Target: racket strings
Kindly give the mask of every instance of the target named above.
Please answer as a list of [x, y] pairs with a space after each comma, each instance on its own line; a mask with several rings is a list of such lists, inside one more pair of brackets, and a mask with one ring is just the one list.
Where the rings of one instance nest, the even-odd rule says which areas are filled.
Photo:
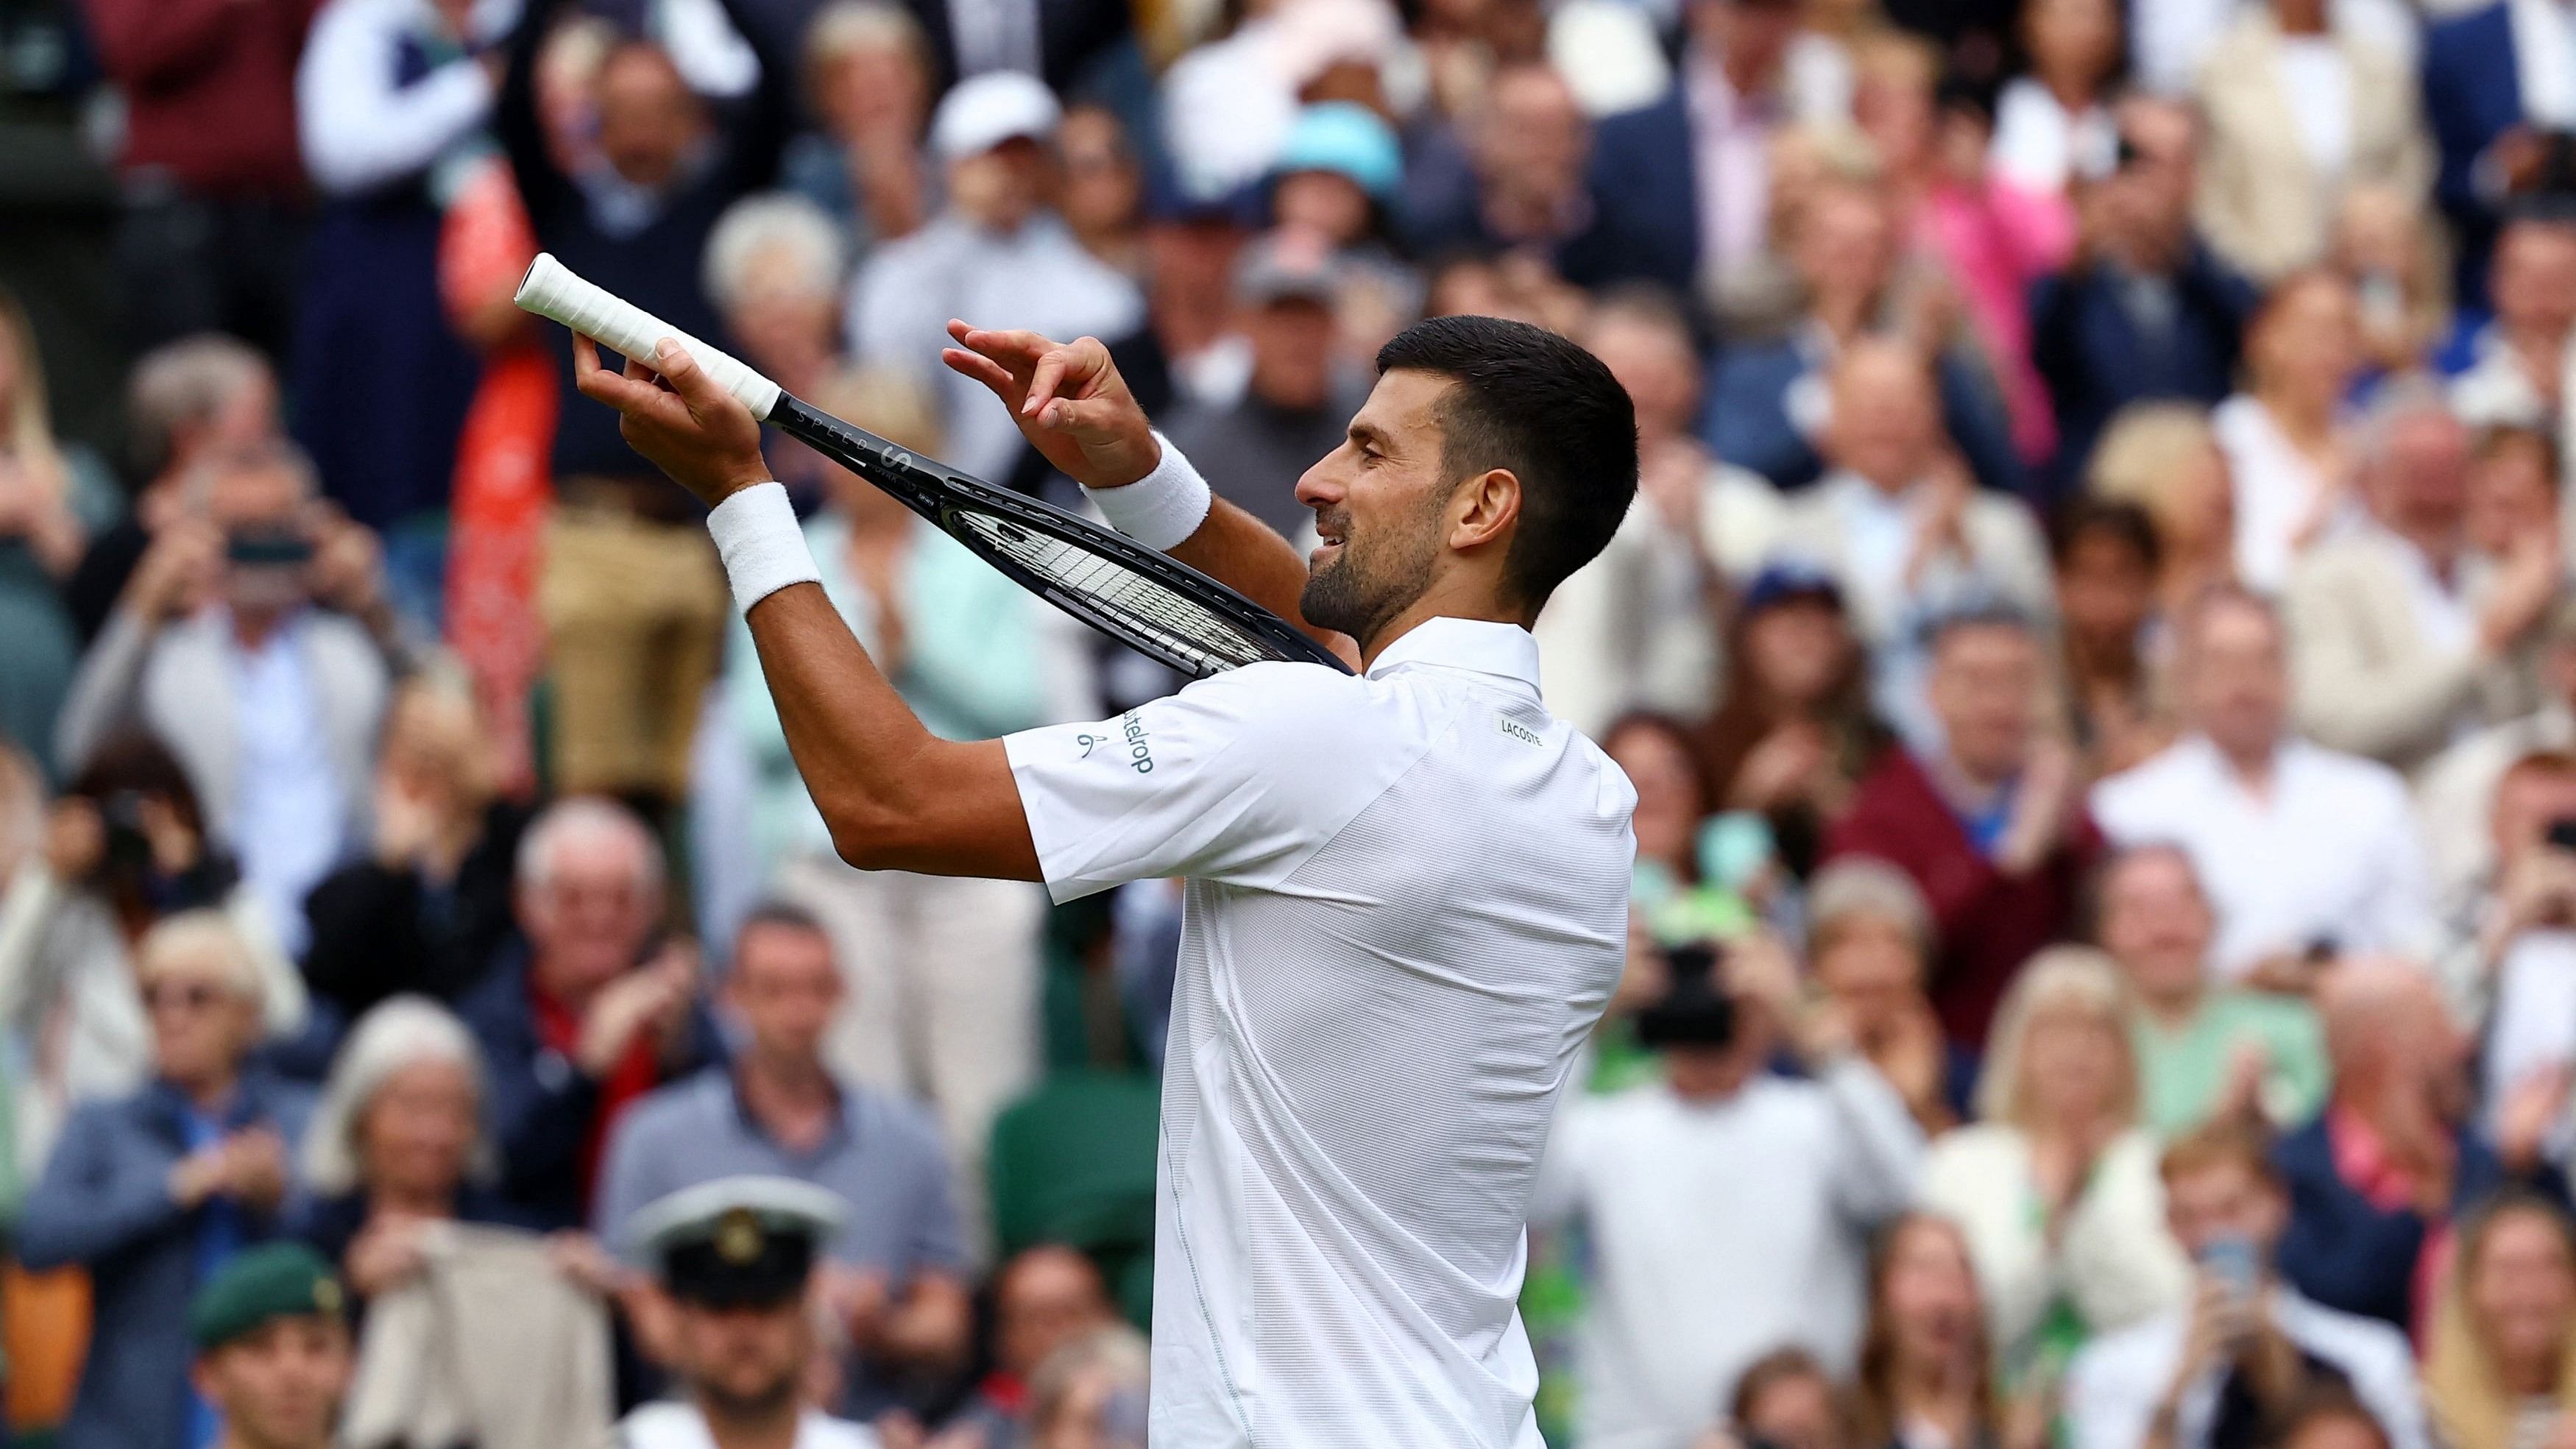
[[1105, 617], [1197, 663], [1202, 674], [1278, 657], [1268, 646], [1207, 606], [1109, 557], [1011, 521], [970, 509], [960, 511], [959, 521], [987, 543]]

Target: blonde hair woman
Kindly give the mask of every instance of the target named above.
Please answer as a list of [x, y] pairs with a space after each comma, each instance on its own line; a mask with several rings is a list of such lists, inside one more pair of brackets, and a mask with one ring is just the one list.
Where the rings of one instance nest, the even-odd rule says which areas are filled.
[[50, 744], [55, 716], [68, 692], [78, 662], [79, 638], [58, 590], [82, 558], [90, 534], [114, 521], [118, 505], [114, 485], [94, 456], [58, 445], [52, 432], [40, 357], [24, 312], [5, 290], [0, 290], [0, 641], [0, 739], [16, 739], [41, 749]]
[[2517, 1194], [2493, 1199], [2466, 1226], [2434, 1310], [2424, 1369], [2427, 1403], [2450, 1449], [2529, 1449], [2563, 1440], [2557, 1425], [2576, 1410], [2576, 1226], [2559, 1206], [2536, 1196]]
[[2127, 1325], [2181, 1300], [2190, 1270], [2165, 1230], [2155, 1140], [2138, 1125], [2139, 1083], [2128, 1032], [2129, 1004], [2125, 982], [2107, 955], [2087, 947], [2059, 946], [2042, 951], [2025, 965], [1998, 1011], [1975, 1098], [1980, 1121], [1936, 1140], [1927, 1159], [1921, 1200], [1961, 1224], [1983, 1289], [1992, 1335], [2009, 1381], [2059, 1366], [2090, 1336]]
[[2135, 404], [2116, 415], [2098, 442], [2088, 470], [2087, 492], [2099, 501], [2134, 504], [2145, 510], [2156, 528], [2160, 557], [2157, 590], [2164, 614], [2170, 616], [2209, 585], [2234, 579], [2234, 513], [2229, 468], [2205, 409], [2176, 401]]

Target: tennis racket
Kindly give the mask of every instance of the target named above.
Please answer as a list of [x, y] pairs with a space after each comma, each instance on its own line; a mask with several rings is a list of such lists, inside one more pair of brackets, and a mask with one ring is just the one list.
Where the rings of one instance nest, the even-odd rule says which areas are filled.
[[1186, 676], [1201, 678], [1259, 661], [1319, 663], [1348, 674], [1349, 666], [1296, 627], [1215, 579], [1075, 514], [950, 469], [813, 408], [740, 361], [674, 328], [573, 273], [549, 254], [539, 254], [513, 297], [520, 308], [560, 323], [630, 358], [650, 358], [662, 337], [677, 339], [717, 383], [746, 405], [755, 417], [813, 447], [911, 508], [1018, 584], [1089, 626]]

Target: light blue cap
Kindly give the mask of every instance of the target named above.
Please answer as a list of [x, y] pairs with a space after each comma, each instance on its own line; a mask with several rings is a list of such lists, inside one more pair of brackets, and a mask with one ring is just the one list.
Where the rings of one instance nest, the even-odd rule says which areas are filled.
[[1392, 196], [1404, 174], [1401, 148], [1393, 128], [1375, 112], [1355, 102], [1337, 101], [1310, 105], [1301, 112], [1272, 170], [1274, 175], [1303, 171], [1326, 171], [1346, 176], [1371, 196], [1383, 200]]

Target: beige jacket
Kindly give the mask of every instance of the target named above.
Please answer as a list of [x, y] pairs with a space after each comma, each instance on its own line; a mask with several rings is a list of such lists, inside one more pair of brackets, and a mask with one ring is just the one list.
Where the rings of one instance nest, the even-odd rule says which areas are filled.
[[[2458, 726], [2499, 723], [2537, 708], [2538, 692], [2526, 649], [2493, 658], [2474, 647], [2446, 649], [2424, 635], [2398, 540], [2375, 528], [2319, 545], [2298, 564], [2284, 598], [2300, 730], [2321, 745], [2381, 761], [2411, 776], [2451, 742]], [[2468, 598], [2483, 597], [2487, 568], [2475, 560], [2466, 563]]]
[[2278, 64], [2284, 40], [2268, 7], [2250, 4], [2209, 55], [2196, 93], [2207, 122], [2196, 209], [2198, 226], [2219, 255], [2265, 284], [2325, 256], [2343, 191], [2358, 184], [2392, 185], [2419, 199], [2427, 193], [2435, 156], [2421, 115], [2416, 82], [2401, 59], [2361, 36], [2339, 35], [2335, 41], [2345, 60], [2350, 92], [2348, 161], [2339, 177], [2320, 174], [2309, 154]]

